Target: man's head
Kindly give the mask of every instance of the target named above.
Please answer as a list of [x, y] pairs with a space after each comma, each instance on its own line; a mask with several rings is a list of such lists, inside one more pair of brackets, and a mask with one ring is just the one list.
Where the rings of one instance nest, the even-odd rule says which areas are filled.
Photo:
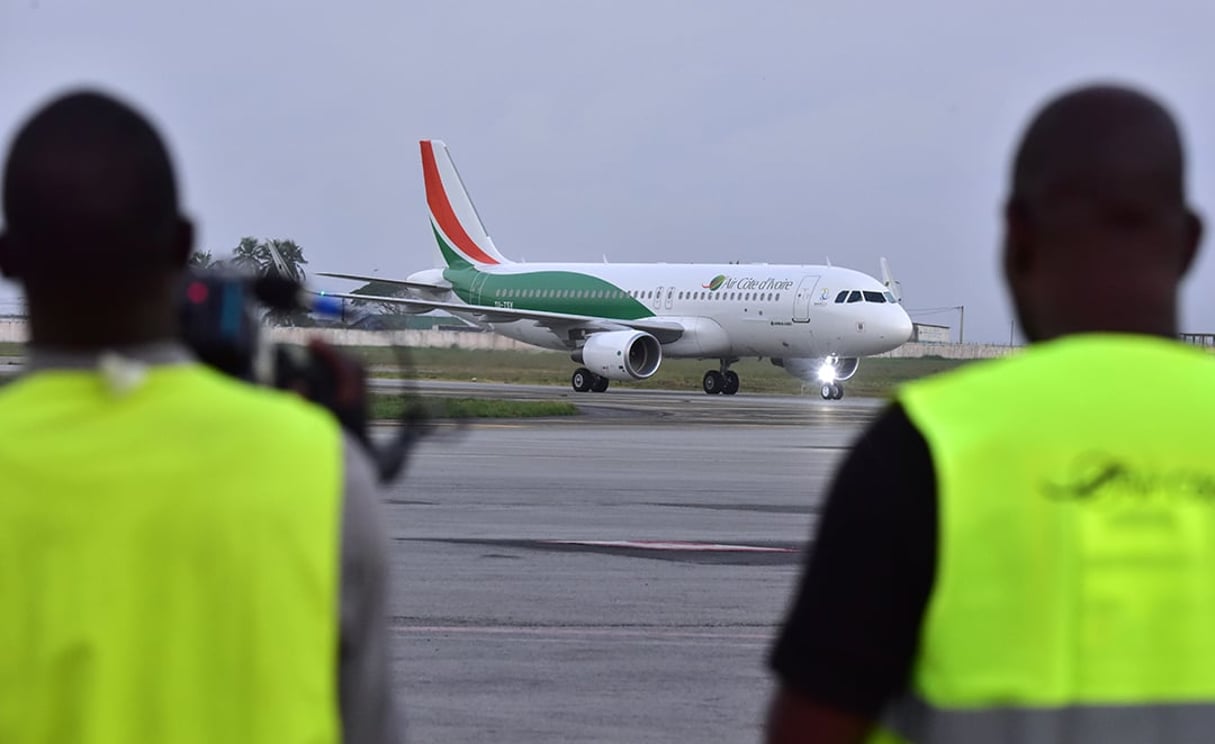
[[1176, 304], [1179, 285], [1195, 256], [1201, 237], [1201, 220], [1187, 207], [1183, 150], [1176, 124], [1166, 108], [1144, 94], [1123, 87], [1091, 86], [1069, 92], [1048, 103], [1032, 120], [1017, 149], [1005, 213], [1004, 269], [1022, 326], [1031, 342], [1088, 330], [1173, 335], [1176, 331]]
[[193, 226], [179, 214], [177, 188], [168, 153], [156, 131], [139, 113], [112, 98], [90, 91], [58, 97], [35, 114], [16, 134], [3, 169], [4, 232], [0, 236], [0, 271], [23, 285], [30, 314], [32, 340], [36, 343], [83, 348], [160, 340], [175, 335], [174, 292], [192, 248]]

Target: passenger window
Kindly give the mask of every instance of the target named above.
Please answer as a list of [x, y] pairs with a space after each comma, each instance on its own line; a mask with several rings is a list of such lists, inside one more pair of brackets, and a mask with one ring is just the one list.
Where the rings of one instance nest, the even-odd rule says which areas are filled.
[[864, 294], [865, 301], [875, 303], [885, 303], [885, 298], [881, 292], [871, 291], [865, 291]]
[[860, 291], [854, 290], [851, 291], [847, 301], [850, 303], [854, 303], [862, 301], [862, 295]]

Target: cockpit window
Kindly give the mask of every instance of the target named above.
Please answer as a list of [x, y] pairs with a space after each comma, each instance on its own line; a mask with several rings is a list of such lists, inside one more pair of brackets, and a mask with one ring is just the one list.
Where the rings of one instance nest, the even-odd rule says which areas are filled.
[[887, 291], [883, 293], [885, 298], [886, 298], [887, 302], [892, 303], [898, 303], [892, 292]]
[[837, 295], [835, 299], [835, 303], [844, 303], [849, 293], [849, 290], [841, 290]]
[[862, 295], [860, 291], [854, 290], [850, 294], [847, 301], [849, 303], [853, 303], [862, 301]]
[[885, 297], [881, 292], [871, 291], [865, 291], [863, 293], [866, 302], [879, 303], [885, 303]]

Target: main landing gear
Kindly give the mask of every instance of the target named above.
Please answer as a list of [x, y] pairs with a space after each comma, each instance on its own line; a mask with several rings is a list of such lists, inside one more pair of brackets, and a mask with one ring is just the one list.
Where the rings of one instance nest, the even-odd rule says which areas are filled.
[[574, 372], [571, 378], [571, 383], [575, 392], [592, 392], [601, 393], [606, 391], [609, 386], [609, 379], [605, 377], [597, 375], [585, 368], [578, 368]]
[[837, 400], [842, 399], [844, 392], [842, 384], [834, 382], [825, 382], [821, 385], [820, 392], [821, 397], [826, 400]]
[[738, 359], [722, 359], [720, 370], [710, 370], [705, 373], [702, 384], [705, 393], [711, 395], [715, 394], [732, 395], [736, 394], [740, 387], [740, 380], [738, 374], [728, 369], [729, 365]]

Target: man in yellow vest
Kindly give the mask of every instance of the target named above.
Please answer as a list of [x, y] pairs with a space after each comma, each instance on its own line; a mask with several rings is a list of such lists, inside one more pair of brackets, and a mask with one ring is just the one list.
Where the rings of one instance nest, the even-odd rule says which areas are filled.
[[7, 743], [395, 742], [401, 740], [389, 676], [386, 619], [386, 540], [376, 513], [379, 506], [371, 468], [327, 412], [295, 396], [239, 383], [195, 362], [178, 340], [176, 294], [193, 245], [193, 226], [180, 213], [171, 162], [159, 135], [137, 112], [108, 96], [83, 91], [60, 97], [43, 108], [15, 135], [4, 169], [0, 270], [23, 286], [30, 326], [26, 375], [0, 388], [0, 741]]
[[1172, 117], [1160, 104], [1140, 92], [1117, 86], [1090, 86], [1067, 92], [1046, 105], [1031, 122], [1016, 153], [1004, 216], [1004, 272], [1030, 347], [1011, 358], [968, 365], [956, 372], [908, 385], [860, 439], [836, 475], [800, 587], [770, 658], [780, 683], [769, 712], [767, 739], [771, 744], [796, 742], [1051, 743], [1202, 742], [1215, 741], [1215, 357], [1176, 341], [1178, 289], [1201, 243], [1201, 221], [1187, 205], [1182, 142]]

